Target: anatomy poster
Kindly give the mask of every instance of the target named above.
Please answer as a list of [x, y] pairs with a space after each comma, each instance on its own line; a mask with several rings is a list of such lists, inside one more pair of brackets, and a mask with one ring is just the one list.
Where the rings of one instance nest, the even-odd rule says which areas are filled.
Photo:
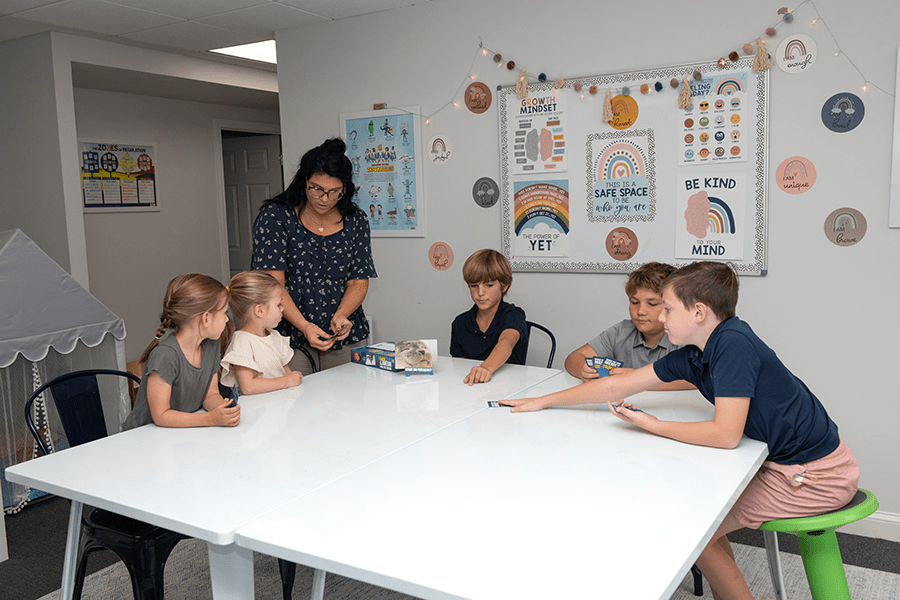
[[745, 200], [747, 193], [744, 174], [723, 174], [710, 170], [714, 172], [699, 173], [694, 176], [683, 175], [679, 177], [676, 214], [675, 257], [681, 259], [703, 260], [707, 259], [742, 260], [743, 254]]
[[421, 206], [421, 154], [417, 152], [419, 132], [415, 111], [406, 109], [388, 109], [341, 116], [348, 156], [353, 167], [354, 181], [358, 189], [355, 200], [368, 216], [372, 236], [423, 236]]
[[556, 172], [563, 172], [567, 170], [567, 154], [565, 96], [561, 90], [541, 92], [508, 103], [508, 119], [511, 125], [508, 142], [511, 148], [512, 170], [514, 175]]
[[565, 257], [569, 255], [569, 207], [568, 180], [554, 180], [537, 182], [517, 182], [515, 186], [515, 231], [516, 239], [515, 252], [516, 256], [535, 257]]

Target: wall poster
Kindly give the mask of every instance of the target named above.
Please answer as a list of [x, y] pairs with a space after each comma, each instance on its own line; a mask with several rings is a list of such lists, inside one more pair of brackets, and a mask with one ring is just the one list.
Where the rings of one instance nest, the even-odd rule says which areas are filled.
[[[765, 248], [767, 203], [768, 71], [754, 74], [750, 57], [719, 67], [716, 62], [654, 69], [638, 72], [568, 79], [562, 89], [548, 83], [530, 85], [527, 98], [517, 98], [514, 86], [498, 87], [500, 138], [502, 233], [501, 247], [515, 271], [626, 273], [646, 262], [657, 260], [679, 266], [699, 260], [731, 261], [742, 275], [764, 275], [767, 269]], [[674, 79], [681, 86], [687, 77], [692, 99], [687, 109], [678, 108], [678, 90], [668, 84]], [[612, 120], [602, 121], [605, 90], [611, 90]], [[596, 87], [598, 93], [587, 95], [575, 91], [575, 83], [580, 88]]]
[[97, 142], [79, 140], [79, 147], [81, 162], [81, 177], [83, 200], [83, 207], [86, 212], [128, 211], [159, 211], [155, 183], [156, 153], [153, 144]]
[[396, 109], [385, 109], [340, 115], [342, 133], [347, 145], [347, 154], [353, 166], [355, 183], [358, 188], [355, 200], [367, 215], [372, 237], [424, 237], [423, 194], [422, 174], [424, 169], [420, 150], [421, 140], [419, 107], [408, 107]]

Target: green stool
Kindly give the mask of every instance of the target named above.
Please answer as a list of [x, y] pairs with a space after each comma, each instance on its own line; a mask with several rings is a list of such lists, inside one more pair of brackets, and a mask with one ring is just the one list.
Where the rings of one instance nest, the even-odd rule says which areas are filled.
[[[871, 492], [859, 489], [852, 501], [842, 508], [835, 511], [815, 516], [774, 520], [762, 524], [760, 528], [765, 532], [770, 571], [777, 596], [783, 599], [783, 583], [780, 570], [780, 562], [777, 557], [777, 538], [775, 532], [791, 533], [796, 536], [813, 600], [851, 600], [835, 530], [845, 525], [862, 519], [874, 513], [879, 507], [878, 501]], [[771, 547], [774, 540], [774, 553]]]

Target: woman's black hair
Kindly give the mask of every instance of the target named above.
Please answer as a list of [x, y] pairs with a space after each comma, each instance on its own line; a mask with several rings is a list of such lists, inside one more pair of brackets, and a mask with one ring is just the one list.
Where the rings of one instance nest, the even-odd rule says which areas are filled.
[[356, 187], [353, 182], [353, 171], [351, 162], [345, 153], [346, 147], [344, 141], [339, 138], [332, 138], [325, 141], [320, 145], [306, 152], [301, 159], [296, 173], [287, 189], [280, 194], [265, 202], [263, 208], [274, 203], [281, 204], [291, 209], [296, 208], [302, 211], [307, 201], [306, 189], [310, 177], [317, 174], [322, 174], [339, 179], [343, 185], [343, 196], [337, 202], [336, 206], [342, 218], [346, 218], [357, 210], [353, 200], [356, 193]]

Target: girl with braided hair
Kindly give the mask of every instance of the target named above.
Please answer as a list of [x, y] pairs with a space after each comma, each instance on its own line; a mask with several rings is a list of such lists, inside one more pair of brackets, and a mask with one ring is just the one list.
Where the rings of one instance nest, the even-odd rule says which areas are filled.
[[[123, 431], [151, 423], [166, 427], [219, 426], [236, 426], [240, 420], [240, 406], [228, 407], [230, 400], [220, 396], [218, 385], [219, 362], [224, 349], [222, 343], [230, 337], [231, 327], [226, 314], [230, 293], [221, 283], [209, 276], [193, 273], [176, 277], [168, 284], [156, 336], [139, 359], [143, 365], [142, 378], [133, 410], [123, 424]], [[197, 412], [202, 407], [206, 412]]]

